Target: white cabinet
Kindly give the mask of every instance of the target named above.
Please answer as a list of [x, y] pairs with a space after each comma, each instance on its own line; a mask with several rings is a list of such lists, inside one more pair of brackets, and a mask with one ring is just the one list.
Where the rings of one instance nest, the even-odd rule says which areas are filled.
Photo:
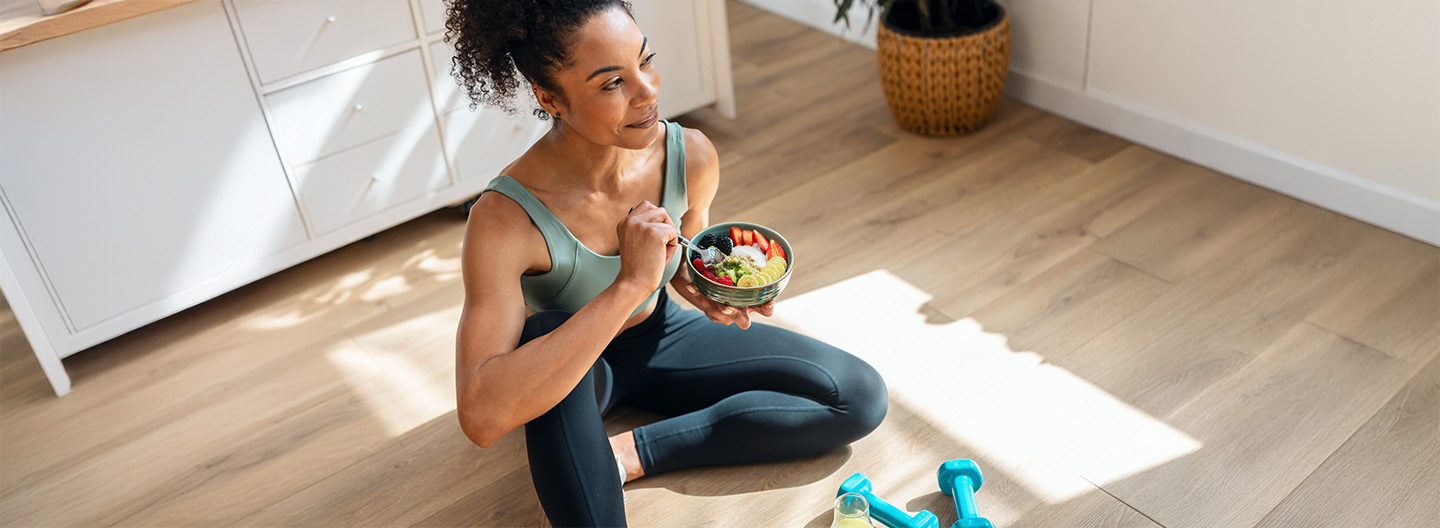
[[379, 140], [295, 169], [296, 180], [307, 212], [317, 235], [324, 235], [353, 222], [363, 219], [447, 186], [449, 178], [434, 125], [428, 123], [411, 127]]
[[[250, 266], [305, 241], [306, 233], [219, 0], [202, 1], [0, 54], [0, 91], [4, 98], [4, 119], [0, 121], [0, 188], [7, 214], [0, 218], [0, 244], [15, 281], [2, 284], [15, 312], [31, 322], [23, 328], [38, 353], [60, 358], [256, 278]], [[17, 305], [16, 298], [28, 299], [29, 305]]]
[[443, 113], [469, 107], [469, 99], [464, 95], [464, 91], [450, 72], [453, 62], [454, 50], [450, 45], [444, 42], [436, 42], [431, 45], [432, 67], [432, 75], [431, 84], [437, 108]]
[[[444, 3], [439, 0], [204, 0], [0, 53], [0, 89], [4, 104], [0, 135], [0, 287], [58, 394], [70, 390], [61, 358], [351, 242], [474, 195], [551, 126], [532, 117], [526, 104], [518, 117], [483, 108], [472, 111], [449, 74], [450, 48], [443, 41]], [[663, 76], [661, 112], [666, 118], [710, 104], [732, 109], [723, 0], [636, 0], [635, 16], [656, 47]]]
[[704, 12], [698, 8], [703, 2], [661, 1], [633, 2], [632, 11], [638, 26], [648, 39], [650, 48], [656, 53], [655, 64], [661, 75], [660, 112], [674, 116], [706, 105], [716, 100], [712, 69], [707, 66], [714, 62], [712, 55], [696, 36], [701, 34], [699, 26], [708, 21], [700, 15]]
[[444, 0], [420, 0], [419, 5], [421, 9], [425, 30], [428, 33], [435, 33], [444, 31], [445, 27], [445, 23], [446, 9]]
[[478, 107], [473, 111], [469, 109], [469, 101], [448, 71], [454, 50], [442, 41], [431, 45], [433, 66], [432, 84], [436, 107], [442, 112], [442, 125], [445, 132], [446, 154], [458, 179], [484, 184], [497, 175], [499, 170], [516, 158], [548, 129], [548, 124], [538, 122], [532, 117], [528, 106], [518, 104], [518, 115], [510, 115], [494, 108]]
[[494, 109], [481, 108], [474, 112], [464, 109], [454, 111], [446, 115], [444, 121], [447, 143], [446, 153], [454, 163], [457, 177], [463, 180], [489, 182], [506, 165], [515, 159], [545, 132], [545, 128], [529, 126]]
[[333, 74], [270, 94], [265, 97], [273, 116], [276, 139], [289, 162], [298, 164], [311, 161], [420, 123], [435, 123], [419, 51], [415, 50]]
[[233, 0], [245, 41], [262, 83], [269, 83], [308, 70], [368, 52], [415, 39], [408, 0]]

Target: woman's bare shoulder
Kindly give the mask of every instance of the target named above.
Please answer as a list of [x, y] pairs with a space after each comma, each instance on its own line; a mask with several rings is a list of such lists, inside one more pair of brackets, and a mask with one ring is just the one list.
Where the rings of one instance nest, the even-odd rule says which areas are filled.
[[496, 269], [517, 269], [521, 272], [539, 269], [548, 269], [548, 254], [545, 250], [544, 237], [530, 219], [528, 214], [518, 202], [500, 192], [484, 192], [469, 211], [462, 250], [467, 264], [474, 263], [480, 267]]
[[712, 142], [700, 129], [682, 128], [684, 135], [686, 164], [688, 169], [714, 164], [718, 164], [718, 155]]
[[691, 207], [708, 207], [718, 189], [719, 181], [719, 168], [718, 155], [714, 146], [701, 130], [685, 128], [684, 133], [686, 149], [685, 154], [686, 180]]

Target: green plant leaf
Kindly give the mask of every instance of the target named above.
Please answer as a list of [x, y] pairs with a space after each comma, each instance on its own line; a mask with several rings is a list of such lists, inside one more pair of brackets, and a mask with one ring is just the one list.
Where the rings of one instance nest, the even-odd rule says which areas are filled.
[[834, 0], [837, 10], [835, 18], [832, 23], [837, 23], [843, 20], [847, 29], [850, 27], [850, 21], [848, 15], [849, 10], [853, 4], [855, 0]]

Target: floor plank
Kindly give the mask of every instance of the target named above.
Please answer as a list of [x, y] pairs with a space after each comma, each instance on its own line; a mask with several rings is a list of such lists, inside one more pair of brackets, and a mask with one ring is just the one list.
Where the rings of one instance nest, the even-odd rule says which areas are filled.
[[1257, 525], [1262, 528], [1297, 526], [1317, 527], [1390, 526], [1426, 526], [1440, 519], [1440, 487], [1440, 446], [1440, 360], [1432, 359], [1385, 406]]
[[[954, 521], [953, 501], [939, 492], [934, 471], [946, 459], [973, 458], [985, 472], [978, 509], [999, 526], [1421, 526], [1440, 515], [1429, 497], [1439, 494], [1440, 249], [1331, 213], [1006, 99], [983, 129], [967, 136], [930, 139], [899, 130], [882, 96], [873, 52], [734, 0], [728, 4], [739, 119], [702, 108], [677, 120], [707, 133], [721, 155], [722, 181], [711, 219], [756, 221], [781, 231], [796, 248], [796, 272], [772, 321], [845, 348], [880, 368], [890, 383], [890, 412], [879, 430], [847, 447], [807, 459], [651, 475], [627, 485], [627, 516], [635, 526], [829, 526], [835, 488], [851, 473], [865, 472], [885, 498], [909, 511], [930, 510], [946, 525]], [[490, 449], [477, 448], [460, 433], [454, 413], [453, 341], [462, 297], [458, 263], [465, 219], [449, 210], [432, 213], [267, 278], [66, 359], [75, 392], [55, 399], [8, 306], [0, 299], [0, 526], [536, 526], [541, 520], [520, 431]], [[662, 418], [622, 407], [605, 422], [616, 433]]]
[[[1254, 526], [1395, 394], [1395, 389], [1415, 374], [1415, 366], [1311, 325], [1301, 324], [1234, 375], [1223, 380], [1194, 401], [1166, 418], [1166, 423], [1201, 440], [1203, 449], [1148, 471], [1112, 482], [1112, 469], [1101, 467], [1086, 470], [1085, 477], [1166, 527]], [[1141, 452], [1153, 447], [1137, 443], [1134, 448]]]
[[1042, 354], [1056, 354], [1077, 348], [1145, 307], [1151, 300], [1169, 290], [1171, 286], [1159, 279], [1092, 251], [1084, 250], [985, 306], [973, 315], [978, 320], [985, 321], [987, 331], [999, 333], [1008, 336], [1011, 349], [1036, 351]]
[[1038, 507], [1008, 526], [1015, 528], [1035, 527], [1042, 528], [1061, 526], [1080, 526], [1098, 528], [1160, 528], [1161, 526], [1138, 511], [1098, 488], [1075, 499], [1058, 504]]

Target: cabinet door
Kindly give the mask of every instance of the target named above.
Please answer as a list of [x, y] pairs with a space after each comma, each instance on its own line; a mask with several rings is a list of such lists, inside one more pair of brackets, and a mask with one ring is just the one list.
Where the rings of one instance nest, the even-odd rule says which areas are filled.
[[408, 0], [235, 0], [235, 6], [245, 39], [262, 83], [268, 83], [308, 70], [406, 41], [416, 37]]
[[700, 39], [708, 39], [708, 27], [702, 31], [696, 0], [634, 0], [632, 10], [638, 27], [648, 37], [652, 51], [657, 53], [655, 63], [662, 77], [659, 109], [662, 116], [674, 116], [714, 102], [713, 82], [710, 78], [713, 60]]
[[480, 178], [487, 182], [522, 154], [550, 128], [549, 122], [542, 122], [532, 117], [513, 117], [493, 108], [481, 107], [474, 111], [460, 109], [447, 114], [444, 120], [448, 153], [460, 180], [472, 180]]
[[428, 94], [419, 50], [414, 50], [334, 74], [266, 95], [274, 120], [275, 139], [292, 165], [309, 162], [421, 123], [434, 123], [434, 113]]
[[426, 33], [433, 34], [445, 30], [446, 4], [445, 0], [421, 0], [420, 5], [423, 16], [425, 29]]
[[[32, 244], [32, 259], [48, 279], [73, 334], [130, 310], [221, 279], [281, 250], [304, 242], [306, 233], [219, 0], [203, 0], [0, 54], [0, 93], [5, 94], [4, 119], [0, 123], [0, 187], [25, 238]], [[169, 313], [185, 306], [151, 308]]]
[[516, 159], [550, 128], [550, 121], [540, 121], [532, 115], [529, 107], [522, 106], [517, 115], [509, 115], [495, 108], [479, 106], [473, 111], [469, 109], [469, 100], [463, 94], [449, 70], [454, 51], [451, 46], [443, 42], [435, 42], [431, 47], [434, 66], [433, 92], [443, 116], [447, 156], [451, 161], [458, 179], [462, 181], [481, 179], [486, 182], [498, 175], [498, 171]]
[[305, 206], [317, 235], [327, 234], [346, 225], [372, 216], [409, 201], [439, 190], [450, 184], [434, 123], [413, 126], [372, 142], [296, 168], [294, 172]]

